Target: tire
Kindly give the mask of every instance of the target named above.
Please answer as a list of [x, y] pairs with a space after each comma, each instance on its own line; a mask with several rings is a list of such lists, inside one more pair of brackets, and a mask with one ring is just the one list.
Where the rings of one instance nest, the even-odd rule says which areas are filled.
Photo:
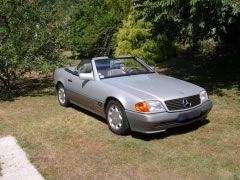
[[59, 104], [64, 107], [68, 107], [69, 105], [70, 104], [66, 94], [65, 88], [64, 88], [63, 84], [60, 83], [57, 87], [57, 93]]
[[129, 125], [125, 111], [123, 107], [118, 101], [112, 100], [107, 104], [106, 113], [107, 121], [109, 129], [114, 133], [120, 135], [125, 135], [129, 134], [131, 130]]

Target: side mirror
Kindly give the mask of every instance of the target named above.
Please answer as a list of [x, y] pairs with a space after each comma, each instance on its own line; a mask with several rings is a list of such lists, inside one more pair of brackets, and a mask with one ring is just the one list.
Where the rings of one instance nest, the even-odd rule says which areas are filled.
[[79, 73], [79, 78], [82, 80], [94, 80], [93, 73]]

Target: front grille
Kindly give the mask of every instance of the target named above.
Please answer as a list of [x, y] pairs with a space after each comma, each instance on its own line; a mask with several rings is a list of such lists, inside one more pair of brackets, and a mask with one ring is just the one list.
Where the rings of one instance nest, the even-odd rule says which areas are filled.
[[165, 103], [169, 111], [173, 111], [187, 109], [194, 107], [200, 104], [201, 103], [200, 96], [201, 95], [193, 95], [195, 96], [191, 96], [177, 99], [169, 100], [165, 101]]

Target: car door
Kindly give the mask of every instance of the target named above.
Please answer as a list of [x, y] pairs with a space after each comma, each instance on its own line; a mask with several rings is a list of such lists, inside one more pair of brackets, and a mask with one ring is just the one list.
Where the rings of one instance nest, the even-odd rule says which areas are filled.
[[86, 61], [80, 63], [73, 73], [70, 79], [68, 79], [68, 86], [71, 92], [71, 96], [70, 99], [81, 106], [88, 108], [90, 108], [94, 106], [94, 100], [90, 93], [94, 85], [95, 81], [81, 80], [79, 77], [79, 72], [84, 73], [93, 73], [92, 70], [92, 66], [91, 62], [86, 60]]

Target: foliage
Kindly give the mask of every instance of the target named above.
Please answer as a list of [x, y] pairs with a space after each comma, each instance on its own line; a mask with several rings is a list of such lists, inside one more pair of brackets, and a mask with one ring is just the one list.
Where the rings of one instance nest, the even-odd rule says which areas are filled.
[[119, 0], [115, 1], [111, 0], [101, 0], [97, 1], [93, 0], [86, 0], [82, 5], [75, 9], [71, 18], [69, 36], [69, 42], [73, 50], [75, 50], [80, 53], [80, 56], [85, 57], [98, 56], [107, 55], [111, 55], [114, 48], [113, 34], [116, 32], [122, 20], [127, 15], [130, 8], [130, 0]]
[[124, 1], [102, 0], [97, 1], [91, 0], [83, 1], [81, 5], [76, 7], [73, 12], [69, 25], [68, 38], [68, 42], [64, 44], [70, 45], [72, 50], [77, 51], [81, 57], [87, 57], [109, 55], [115, 50], [115, 55], [128, 54], [138, 56], [152, 63], [176, 55], [178, 49], [175, 47], [189, 47], [200, 50], [204, 52], [210, 52], [204, 48], [210, 46], [213, 50], [217, 43], [221, 42], [225, 43], [228, 42], [232, 43], [233, 41], [240, 42], [239, 23], [239, 13], [240, 9], [238, 0], [182, 0], [147, 0], [141, 5], [130, 9], [131, 1], [125, 0]]
[[[235, 24], [239, 19], [240, 5], [239, 7], [240, 2], [237, 0], [227, 1], [229, 0], [160, 0], [162, 1], [154, 0], [147, 0], [144, 4], [144, 15], [147, 19], [149, 21], [153, 23], [152, 33], [161, 41], [170, 42], [176, 42], [185, 44], [188, 43], [194, 47], [197, 45], [198, 41], [206, 39], [213, 38], [218, 41], [219, 40], [223, 40], [223, 36], [228, 36], [232, 28], [229, 26], [233, 26], [236, 28]], [[238, 27], [237, 31], [240, 32], [239, 25], [238, 21]]]
[[54, 14], [54, 9], [49, 10], [52, 6], [50, 1], [35, 1], [23, 0], [19, 1], [9, 0], [0, 0], [1, 5], [0, 10], [0, 47], [0, 87], [2, 83], [1, 97], [3, 94], [3, 86], [7, 92], [9, 97], [13, 86], [13, 82], [20, 76], [27, 72], [34, 70], [44, 72], [51, 70], [61, 62], [57, 50], [59, 46], [56, 41], [59, 33], [58, 28]]
[[133, 15], [129, 14], [128, 19], [123, 21], [123, 25], [116, 34], [116, 47], [115, 54], [116, 56], [123, 55], [129, 55], [136, 56], [142, 59], [151, 64], [153, 64], [157, 61], [159, 53], [158, 54], [159, 47], [156, 41], [152, 38], [152, 34], [148, 31], [153, 27], [151, 23], [146, 21], [142, 18], [138, 19]]
[[176, 53], [176, 44], [180, 47], [191, 47], [191, 50], [196, 49], [206, 53], [216, 48], [218, 44], [230, 44], [238, 48], [240, 44], [240, 0], [145, 0], [142, 5], [131, 8], [132, 0], [34, 0], [21, 0], [17, 1], [11, 0], [0, 0], [0, 93], [3, 94], [3, 86], [9, 93], [13, 87], [13, 82], [20, 76], [27, 72], [32, 71], [48, 72], [63, 62], [59, 56], [61, 49], [70, 49], [79, 52], [81, 57], [87, 57], [108, 55], [112, 55], [114, 49], [116, 55], [129, 54], [134, 55], [146, 60], [152, 64], [162, 59], [166, 59]]

